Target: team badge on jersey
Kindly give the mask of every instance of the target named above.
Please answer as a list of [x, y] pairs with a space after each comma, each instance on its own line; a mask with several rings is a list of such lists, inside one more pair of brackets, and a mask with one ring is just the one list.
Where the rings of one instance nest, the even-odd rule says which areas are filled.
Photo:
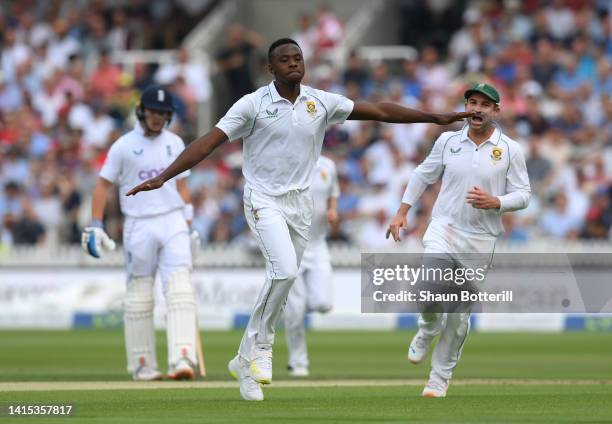
[[493, 161], [496, 162], [501, 160], [503, 155], [503, 149], [502, 149], [498, 147], [493, 147], [492, 152], [490, 156]]
[[259, 220], [258, 211], [257, 209], [253, 209], [252, 211], [252, 215], [255, 222], [258, 222]]
[[320, 173], [320, 175], [323, 181], [326, 182], [327, 182], [328, 178], [328, 174], [323, 170], [321, 170]]
[[312, 115], [310, 116], [315, 116], [317, 112], [315, 102], [313, 101], [306, 101], [306, 106], [308, 114]]

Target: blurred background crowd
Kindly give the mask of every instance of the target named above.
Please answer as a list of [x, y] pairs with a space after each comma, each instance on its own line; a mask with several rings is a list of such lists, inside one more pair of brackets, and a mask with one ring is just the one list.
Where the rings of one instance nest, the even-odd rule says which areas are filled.
[[[498, 88], [502, 97], [499, 123], [506, 134], [520, 142], [525, 151], [533, 195], [528, 209], [504, 216], [504, 241], [518, 245], [546, 238], [564, 240], [574, 239], [611, 240], [612, 236], [612, 22], [609, 1], [563, 0], [518, 0], [463, 2], [426, 0], [393, 2], [402, 21], [397, 40], [415, 47], [415, 55], [399, 60], [367, 61], [355, 48], [341, 67], [326, 59], [326, 53], [344, 40], [345, 24], [329, 7], [321, 6], [314, 13], [301, 15], [291, 36], [300, 43], [307, 61], [306, 84], [345, 95], [354, 100], [391, 101], [428, 111], [463, 110], [463, 91], [471, 81], [488, 81]], [[237, 23], [228, 26], [221, 48], [209, 53], [210, 64], [194, 59], [188, 49], [178, 47], [185, 36], [218, 2], [210, 0], [156, 1], [47, 1], [22, 0], [2, 2], [0, 9], [0, 240], [1, 246], [79, 244], [81, 228], [89, 221], [92, 188], [109, 146], [136, 123], [133, 111], [142, 90], [152, 83], [164, 84], [175, 93], [176, 114], [171, 127], [188, 143], [197, 136], [198, 103], [212, 101], [215, 120], [236, 100], [271, 80], [266, 68], [266, 48], [273, 41]], [[350, 121], [328, 129], [323, 152], [336, 162], [340, 179], [339, 222], [330, 232], [330, 241], [383, 250], [393, 244], [383, 237], [389, 221], [397, 208], [411, 171], [423, 160], [442, 131], [459, 129], [425, 124], [397, 125]], [[200, 232], [204, 245], [250, 243], [242, 206], [241, 142], [224, 144], [214, 156], [195, 167], [189, 180], [195, 211], [194, 227]], [[409, 229], [401, 243], [420, 244], [439, 185], [431, 186], [409, 216]], [[139, 63], [127, 67], [113, 60], [115, 53], [129, 49], [177, 49], [171, 61], [162, 65]], [[105, 224], [111, 237], [120, 240], [122, 222], [115, 193], [108, 204]]]

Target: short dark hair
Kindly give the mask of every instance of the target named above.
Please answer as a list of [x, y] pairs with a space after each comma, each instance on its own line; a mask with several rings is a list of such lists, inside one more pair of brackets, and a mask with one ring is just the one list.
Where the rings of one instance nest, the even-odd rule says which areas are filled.
[[272, 62], [271, 61], [273, 52], [276, 48], [282, 45], [289, 44], [293, 44], [297, 46], [301, 51], [301, 48], [298, 43], [294, 40], [290, 38], [282, 38], [273, 42], [270, 46], [268, 52], [268, 61]]

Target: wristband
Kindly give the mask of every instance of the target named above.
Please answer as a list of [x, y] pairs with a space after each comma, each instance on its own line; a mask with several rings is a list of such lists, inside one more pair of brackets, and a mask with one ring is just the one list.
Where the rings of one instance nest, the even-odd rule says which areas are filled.
[[90, 224], [90, 227], [101, 228], [103, 228], [103, 225], [102, 220], [92, 220]]

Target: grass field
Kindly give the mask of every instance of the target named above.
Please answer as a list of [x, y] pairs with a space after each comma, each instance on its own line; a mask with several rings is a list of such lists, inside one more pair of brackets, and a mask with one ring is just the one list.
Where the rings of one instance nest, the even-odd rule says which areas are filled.
[[[75, 415], [68, 418], [28, 418], [28, 422], [113, 423], [252, 423], [435, 422], [612, 422], [612, 337], [604, 333], [525, 334], [512, 333], [496, 334], [472, 333], [446, 399], [423, 399], [419, 396], [429, 371], [427, 364], [412, 366], [404, 357], [413, 332], [317, 332], [309, 334], [312, 377], [300, 383], [291, 383], [285, 370], [286, 354], [283, 333], [279, 334], [274, 357], [274, 384], [264, 390], [266, 402], [256, 404], [244, 402], [226, 372], [227, 361], [233, 356], [242, 335], [238, 332], [204, 332], [202, 336], [208, 373], [206, 382], [196, 384], [168, 382], [149, 386], [131, 383], [124, 369], [123, 337], [120, 331], [0, 331], [0, 403], [5, 412], [7, 404], [75, 404]], [[158, 339], [160, 364], [165, 364], [165, 337], [160, 333]], [[8, 418], [4, 415], [0, 421], [19, 422], [19, 418]], [[81, 382], [76, 389], [61, 382]], [[14, 382], [32, 382], [24, 388]], [[54, 383], [36, 388], [36, 382]]]

